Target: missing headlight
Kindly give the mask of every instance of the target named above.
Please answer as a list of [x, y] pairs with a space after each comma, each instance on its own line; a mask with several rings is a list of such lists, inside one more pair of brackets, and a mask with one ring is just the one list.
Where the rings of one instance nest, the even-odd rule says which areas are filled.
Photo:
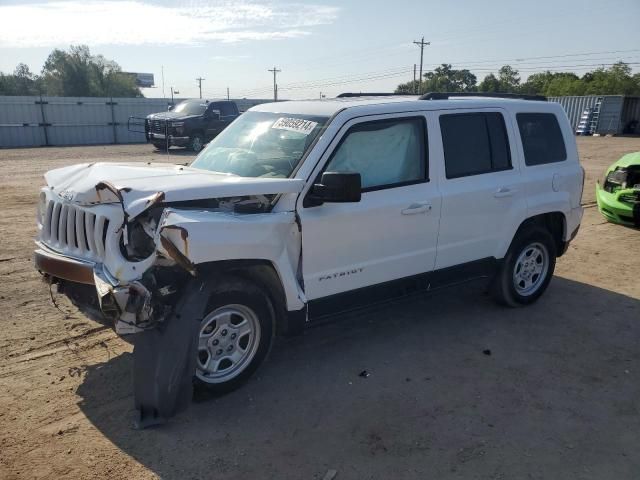
[[140, 261], [145, 259], [152, 255], [156, 249], [154, 240], [142, 223], [144, 219], [140, 220], [136, 220], [128, 224], [125, 233], [127, 236], [127, 243], [124, 236], [121, 237], [120, 248], [122, 254], [128, 261]]
[[603, 188], [606, 192], [612, 193], [617, 190], [622, 188], [626, 188], [627, 178], [627, 170], [624, 168], [619, 168], [607, 174], [604, 181]]

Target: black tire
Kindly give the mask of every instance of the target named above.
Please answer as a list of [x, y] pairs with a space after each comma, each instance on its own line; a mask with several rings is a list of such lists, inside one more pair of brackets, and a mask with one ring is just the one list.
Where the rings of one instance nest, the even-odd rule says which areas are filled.
[[[542, 295], [548, 286], [555, 268], [557, 253], [555, 241], [549, 231], [539, 226], [528, 226], [518, 232], [509, 249], [498, 272], [492, 282], [490, 290], [493, 297], [498, 303], [512, 307], [519, 307], [533, 303]], [[540, 274], [530, 273], [536, 270], [538, 263], [537, 259], [544, 256], [546, 249], [546, 266]], [[514, 276], [524, 268], [520, 259], [529, 263], [528, 270], [523, 272], [528, 278], [523, 280]], [[532, 283], [532, 287], [529, 292], [526, 288], [529, 279]]]
[[154, 142], [153, 144], [156, 149], [165, 152], [163, 151], [167, 151], [167, 144], [164, 142]]
[[[215, 287], [210, 297], [200, 325], [197, 330], [198, 342], [211, 324], [207, 324], [208, 319], [216, 318], [215, 312], [224, 312], [235, 309], [246, 309], [245, 315], [252, 311], [255, 315], [259, 329], [259, 338], [255, 343], [255, 352], [251, 358], [247, 360], [243, 367], [228, 379], [209, 377], [208, 372], [202, 369], [204, 359], [199, 356], [205, 354], [212, 357], [215, 351], [201, 350], [200, 345], [196, 349], [196, 373], [194, 377], [194, 387], [197, 393], [222, 394], [235, 390], [245, 382], [257, 369], [268, 355], [273, 342], [275, 331], [275, 311], [267, 294], [254, 283], [239, 277], [224, 277]], [[216, 326], [212, 332], [211, 337], [214, 342], [218, 338], [220, 342], [215, 348], [221, 347], [225, 350], [229, 347], [235, 347], [239, 353], [241, 349], [241, 342], [247, 337], [240, 337], [238, 332], [237, 342], [232, 346], [231, 333], [226, 338], [221, 336], [224, 331]], [[248, 339], [245, 352], [249, 350], [250, 344]], [[209, 349], [213, 350], [214, 346], [210, 345]], [[232, 319], [235, 314], [230, 314]], [[226, 355], [224, 351], [222, 358]]]
[[204, 144], [204, 139], [203, 135], [199, 133], [196, 133], [190, 137], [188, 146], [189, 150], [190, 150], [196, 153], [200, 152], [203, 148]]

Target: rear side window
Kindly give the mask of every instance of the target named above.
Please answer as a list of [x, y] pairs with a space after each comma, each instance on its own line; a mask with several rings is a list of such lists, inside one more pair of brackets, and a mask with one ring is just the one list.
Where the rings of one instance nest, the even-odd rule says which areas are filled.
[[566, 160], [567, 156], [564, 141], [561, 130], [555, 115], [548, 113], [518, 113], [516, 116], [524, 151], [525, 160], [526, 166], [531, 166], [559, 162]]
[[510, 169], [511, 165], [510, 149], [503, 116], [497, 112], [476, 112], [478, 113], [448, 114], [440, 116], [440, 123], [444, 152], [446, 177], [449, 179]]

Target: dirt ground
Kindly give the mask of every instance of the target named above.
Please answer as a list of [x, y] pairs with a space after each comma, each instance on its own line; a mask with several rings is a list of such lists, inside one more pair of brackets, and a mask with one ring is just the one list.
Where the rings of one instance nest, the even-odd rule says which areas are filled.
[[[56, 310], [31, 261], [35, 203], [45, 170], [82, 161], [150, 160], [189, 161], [188, 155], [168, 158], [145, 145], [0, 150], [0, 234], [0, 478], [229, 478], [322, 479], [329, 470], [337, 470], [336, 479], [462, 478], [495, 479], [640, 479], [640, 231], [606, 223], [594, 207], [594, 183], [608, 165], [624, 153], [640, 150], [639, 138], [578, 138], [581, 159], [588, 175], [583, 199], [587, 207], [580, 233], [566, 255], [559, 260], [555, 277], [543, 298], [531, 307], [515, 310], [494, 305], [479, 286], [468, 286], [389, 306], [306, 331], [302, 337], [279, 341], [268, 362], [244, 388], [221, 398], [199, 402], [161, 428], [140, 431], [132, 430], [131, 348], [110, 331], [87, 320], [61, 299]], [[367, 379], [357, 375], [364, 369], [371, 373]]]

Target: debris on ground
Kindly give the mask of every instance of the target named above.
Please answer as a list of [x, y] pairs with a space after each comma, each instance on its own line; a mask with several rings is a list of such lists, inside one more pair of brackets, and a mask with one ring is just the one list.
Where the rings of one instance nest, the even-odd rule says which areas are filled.
[[370, 376], [370, 373], [366, 370], [364, 370], [359, 373], [359, 377], [366, 378]]
[[329, 470], [328, 470], [323, 478], [323, 480], [333, 480], [336, 476], [338, 471], [331, 469]]
[[485, 349], [484, 351], [483, 349], [483, 354], [489, 356], [493, 355], [492, 354], [491, 350], [489, 349]]

